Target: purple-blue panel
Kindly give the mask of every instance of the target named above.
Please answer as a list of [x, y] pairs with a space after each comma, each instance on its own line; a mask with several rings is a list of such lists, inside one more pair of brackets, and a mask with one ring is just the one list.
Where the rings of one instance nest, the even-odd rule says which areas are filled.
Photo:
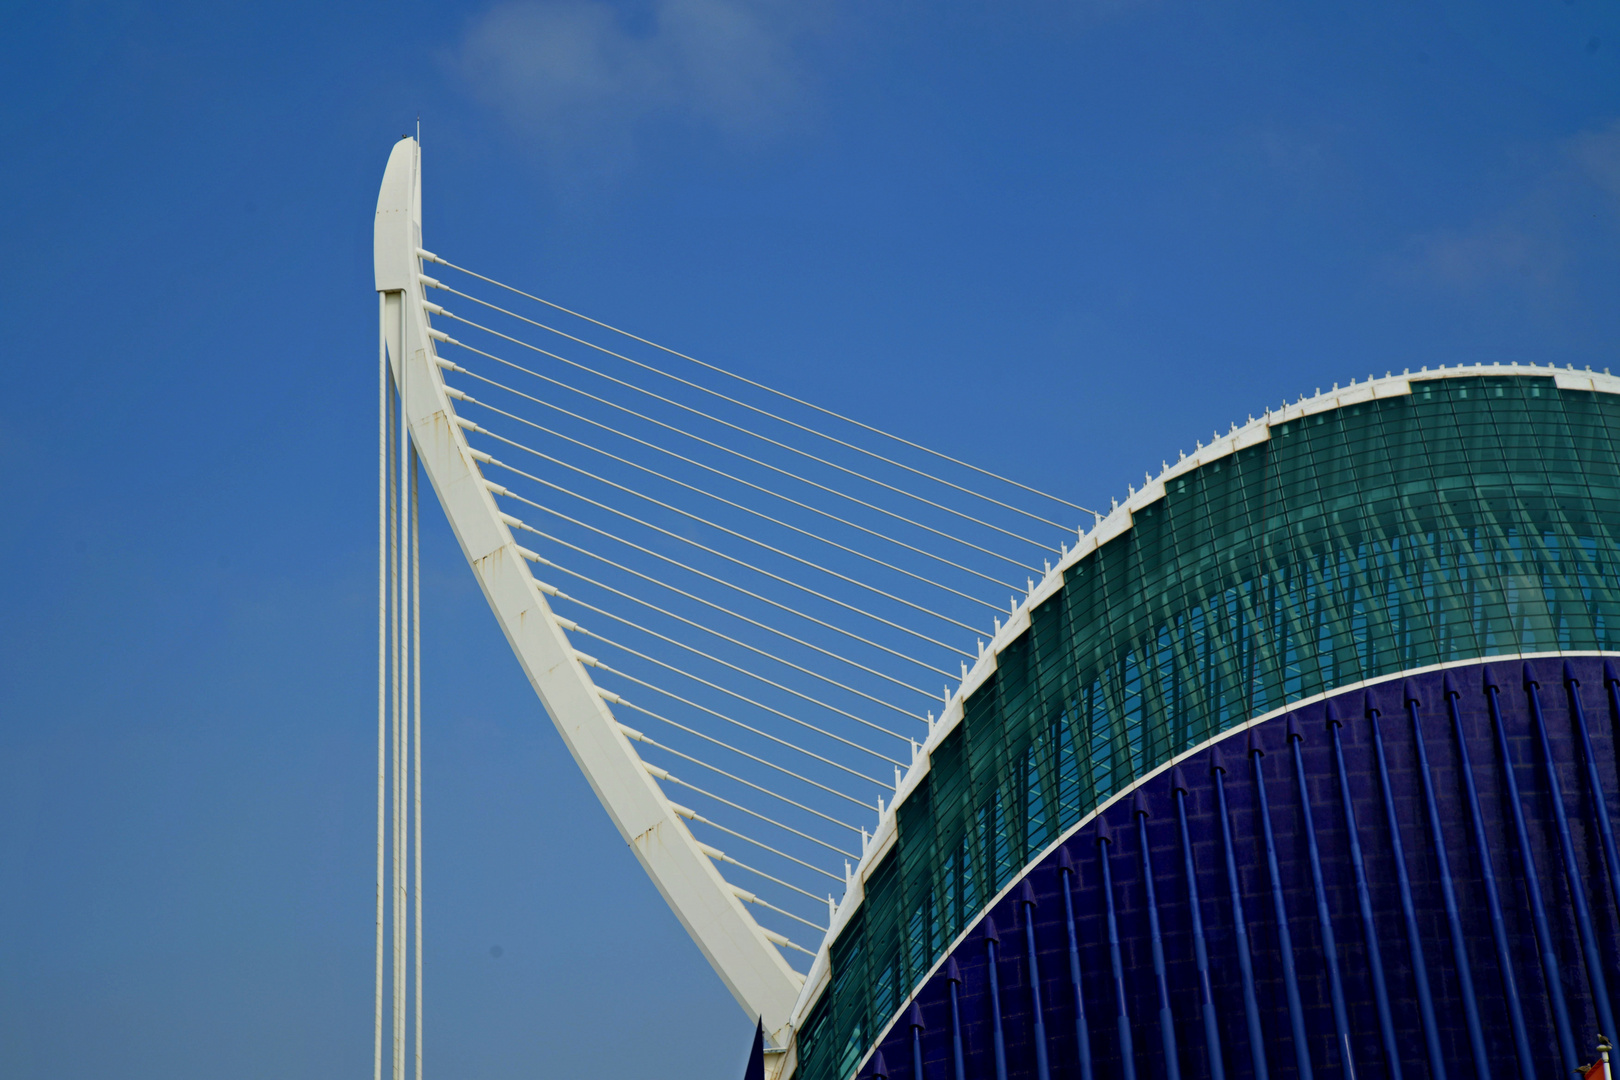
[[[1342, 693], [1217, 743], [1252, 970], [1253, 1005], [1267, 1077], [1303, 1076], [1294, 1031], [1305, 1032], [1303, 1062], [1313, 1075], [1343, 1076], [1344, 1045], [1360, 1077], [1429, 1077], [1434, 1064], [1500, 1078], [1567, 1076], [1568, 1053], [1587, 1061], [1611, 987], [1620, 981], [1620, 927], [1598, 810], [1620, 818], [1615, 755], [1616, 708], [1602, 658], [1571, 658], [1603, 800], [1595, 800], [1562, 660], [1476, 664]], [[1211, 1069], [1174, 784], [1166, 773], [1100, 815], [1113, 841], [1100, 845], [1095, 819], [1024, 874], [1036, 904], [1028, 909], [1019, 885], [984, 915], [954, 953], [965, 1077], [998, 1076], [985, 927], [992, 918], [1001, 936], [996, 975], [1007, 1077], [1037, 1077], [1026, 923], [1032, 913], [1050, 1077], [1082, 1077], [1062, 891], [1070, 883], [1093, 1077], [1210, 1077]], [[1234, 1080], [1257, 1076], [1211, 754], [1201, 752], [1180, 769], [1223, 1075]], [[948, 972], [944, 964], [917, 992], [923, 1071], [928, 1080], [954, 1080]], [[1381, 1024], [1329, 720], [1330, 707], [1341, 720], [1342, 751], [1388, 1002], [1389, 1027]], [[1492, 865], [1508, 963], [1501, 964], [1444, 676], [1451, 680]], [[1176, 1060], [1167, 1061], [1137, 821], [1144, 810]], [[1302, 812], [1302, 796], [1309, 800], [1348, 1031], [1339, 1033]], [[1485, 684], [1493, 680], [1547, 936], [1542, 943]], [[1450, 916], [1406, 699], [1415, 698], [1455, 905]], [[904, 1016], [879, 1045], [890, 1077], [913, 1078], [913, 1029]], [[1259, 751], [1276, 853], [1275, 891], [1259, 815], [1250, 746]], [[1101, 860], [1107, 854], [1122, 980], [1115, 982]], [[1285, 908], [1296, 994], [1290, 996], [1275, 904], [1277, 891]], [[1555, 772], [1550, 779], [1525, 675], [1534, 677]], [[1386, 809], [1393, 804], [1408, 880], [1405, 905]], [[1425, 1010], [1408, 932], [1408, 913], [1416, 932], [1431, 1002]], [[1389, 799], [1378, 763], [1368, 705], [1379, 711]], [[1120, 992], [1134, 1050], [1129, 1065], [1121, 1059]], [[1300, 791], [1289, 735], [1297, 731], [1306, 791]], [[1550, 795], [1553, 777], [1562, 793], [1562, 828]], [[1508, 1003], [1508, 977], [1519, 999], [1519, 1025]], [[1392, 1037], [1400, 1072], [1392, 1071], [1385, 1048]], [[1074, 868], [1072, 877], [1059, 872], [1063, 852]], [[1471, 977], [1462, 977], [1457, 938]]]

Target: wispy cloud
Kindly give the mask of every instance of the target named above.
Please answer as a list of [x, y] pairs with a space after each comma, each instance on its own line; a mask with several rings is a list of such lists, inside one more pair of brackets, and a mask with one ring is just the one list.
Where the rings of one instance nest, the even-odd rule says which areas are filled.
[[1590, 181], [1600, 187], [1613, 201], [1611, 208], [1620, 213], [1620, 120], [1616, 120], [1602, 130], [1584, 133], [1572, 141], [1569, 147], [1569, 155]]
[[1620, 120], [1580, 134], [1551, 149], [1541, 172], [1519, 199], [1463, 226], [1435, 230], [1413, 237], [1397, 263], [1403, 277], [1455, 291], [1470, 293], [1501, 287], [1524, 286], [1543, 293], [1553, 293], [1566, 281], [1568, 269], [1581, 258], [1593, 239], [1611, 244], [1614, 227], [1620, 223]]
[[475, 93], [525, 133], [549, 159], [596, 167], [613, 167], [627, 160], [651, 121], [673, 121], [730, 137], [756, 139], [778, 133], [807, 109], [810, 91], [803, 49], [828, 22], [829, 4], [821, 0], [654, 0], [634, 13], [601, 0], [524, 0], [494, 7], [472, 22], [452, 60]]

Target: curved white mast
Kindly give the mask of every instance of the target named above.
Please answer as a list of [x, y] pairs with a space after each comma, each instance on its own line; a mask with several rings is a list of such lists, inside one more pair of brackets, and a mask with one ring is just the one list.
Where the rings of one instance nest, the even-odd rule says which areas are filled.
[[789, 1018], [803, 980], [784, 960], [770, 934], [758, 925], [714, 866], [710, 850], [696, 840], [608, 709], [614, 695], [597, 688], [585, 669], [592, 659], [575, 650], [529, 570], [525, 549], [517, 544], [480, 471], [444, 387], [435, 349], [436, 332], [429, 326], [421, 282], [420, 150], [415, 139], [398, 141], [390, 156], [378, 200], [374, 238], [375, 282], [383, 301], [383, 320], [389, 363], [403, 398], [402, 420], [475, 577], [533, 687], [568, 748], [620, 832], [683, 925], [746, 1012], [762, 1018], [767, 1035], [777, 1047], [787, 1043]]

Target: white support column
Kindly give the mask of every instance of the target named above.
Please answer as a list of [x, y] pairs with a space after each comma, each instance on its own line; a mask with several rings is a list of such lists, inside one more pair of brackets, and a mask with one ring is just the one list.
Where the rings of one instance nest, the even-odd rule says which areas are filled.
[[403, 451], [408, 429], [401, 411], [390, 452], [393, 489], [391, 494], [392, 558], [393, 631], [394, 689], [391, 749], [392, 788], [391, 812], [392, 826], [392, 1009], [393, 1080], [403, 1080], [405, 1027], [404, 887], [403, 794], [404, 766], [402, 748], [408, 687], [404, 668], [405, 602], [407, 585], [405, 570], [406, 550]]
[[411, 795], [414, 821], [412, 826], [414, 905], [413, 919], [414, 937], [414, 1000], [415, 1080], [422, 1080], [423, 1070], [422, 991], [423, 983], [422, 932], [422, 857], [421, 742], [422, 709], [421, 662], [419, 513], [419, 472], [417, 451], [412, 446], [409, 457], [409, 498], [411, 573], [411, 651], [410, 667], [414, 708], [412, 738], [409, 754], [411, 762]]
[[386, 824], [385, 820], [388, 686], [388, 514], [389, 382], [385, 322], [387, 313], [385, 298], [379, 293], [379, 407], [378, 422], [379, 444], [378, 531], [378, 723], [375, 982], [374, 1025], [374, 1080], [382, 1080], [382, 1001], [383, 997], [385, 912], [384, 908]]

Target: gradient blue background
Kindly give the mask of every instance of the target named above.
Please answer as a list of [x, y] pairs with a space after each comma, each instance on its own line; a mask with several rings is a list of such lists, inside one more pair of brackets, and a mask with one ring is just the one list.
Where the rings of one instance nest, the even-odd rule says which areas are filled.
[[[426, 243], [458, 261], [1078, 501], [1101, 503], [1213, 429], [1333, 381], [1442, 362], [1513, 360], [1620, 366], [1620, 10], [1610, 3], [746, 3], [736, 0], [510, 5], [7, 4], [0, 17], [0, 306], [9, 393], [0, 424], [0, 1069], [7, 1078], [361, 1077], [371, 1066], [374, 653], [375, 308], [369, 250], [376, 190], [391, 142], [423, 120]], [[425, 522], [428, 1073], [461, 1076], [739, 1076], [750, 1027], [617, 838], [532, 697], [435, 508]]]

